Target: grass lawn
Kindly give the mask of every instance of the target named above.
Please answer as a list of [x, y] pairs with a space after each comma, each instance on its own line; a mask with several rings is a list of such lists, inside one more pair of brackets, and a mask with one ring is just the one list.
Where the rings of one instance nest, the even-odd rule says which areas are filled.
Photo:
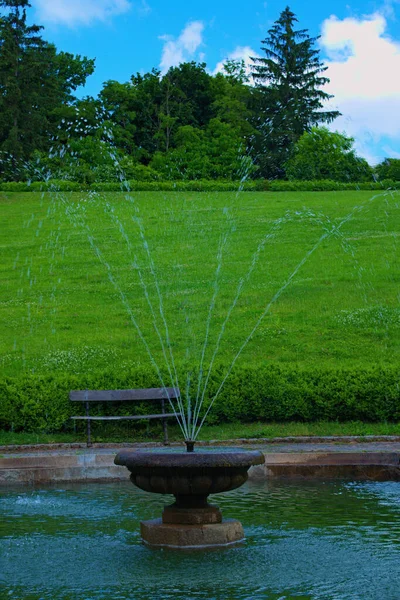
[[301, 365], [337, 366], [399, 363], [400, 353], [400, 258], [398, 243], [400, 228], [399, 193], [349, 192], [229, 193], [165, 193], [161, 192], [64, 194], [0, 193], [0, 328], [0, 368], [3, 375], [17, 375], [23, 372], [47, 373], [57, 371], [78, 373], [109, 369], [124, 369], [131, 365], [150, 364], [149, 351], [157, 364], [165, 365], [160, 339], [169, 339], [176, 365], [198, 365], [207, 338], [204, 361], [207, 365], [218, 348], [215, 360], [228, 366], [252, 331], [251, 338], [241, 353], [240, 364], [263, 364], [273, 362], [289, 362]]

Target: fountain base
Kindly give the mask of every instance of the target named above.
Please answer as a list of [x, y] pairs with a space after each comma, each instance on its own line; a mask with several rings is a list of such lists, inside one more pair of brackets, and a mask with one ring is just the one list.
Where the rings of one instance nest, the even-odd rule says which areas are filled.
[[162, 518], [141, 522], [141, 535], [144, 543], [152, 547], [182, 549], [203, 549], [207, 547], [221, 547], [231, 545], [240, 542], [244, 540], [244, 533], [242, 525], [238, 520], [232, 519], [224, 519], [219, 523], [201, 524], [197, 525], [164, 523]]

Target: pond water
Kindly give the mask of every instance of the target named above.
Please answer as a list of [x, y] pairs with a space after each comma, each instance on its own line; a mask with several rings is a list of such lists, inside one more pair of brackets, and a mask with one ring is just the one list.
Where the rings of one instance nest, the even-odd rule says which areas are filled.
[[189, 599], [242, 600], [247, 599], [400, 600], [400, 482], [298, 481], [250, 482], [238, 490], [213, 497], [223, 511], [225, 517], [236, 517], [242, 521], [247, 539], [244, 545], [215, 551], [187, 552], [149, 549], [141, 544], [138, 521], [159, 516], [169, 497], [151, 495], [136, 489], [129, 483], [63, 485], [27, 489], [17, 488], [0, 489], [0, 597], [22, 600], [125, 600], [130, 599], [185, 600]]

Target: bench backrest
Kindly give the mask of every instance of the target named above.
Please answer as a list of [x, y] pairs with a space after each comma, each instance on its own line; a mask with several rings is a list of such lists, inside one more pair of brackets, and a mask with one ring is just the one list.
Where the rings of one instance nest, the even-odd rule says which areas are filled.
[[124, 401], [141, 401], [150, 400], [148, 401], [174, 399], [178, 398], [180, 393], [178, 388], [148, 388], [144, 389], [110, 390], [76, 390], [70, 392], [69, 397], [71, 401], [82, 402], [88, 402], [115, 401], [119, 402]]

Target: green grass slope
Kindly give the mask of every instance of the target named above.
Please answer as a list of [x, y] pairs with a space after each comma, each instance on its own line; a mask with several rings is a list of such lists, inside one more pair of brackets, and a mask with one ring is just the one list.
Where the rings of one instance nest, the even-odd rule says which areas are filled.
[[67, 372], [84, 373], [106, 368], [121, 371], [133, 365], [165, 364], [164, 352], [169, 358], [168, 339], [176, 365], [210, 363], [229, 365], [239, 352], [238, 364], [296, 363], [302, 366], [363, 366], [399, 363], [400, 351], [400, 263], [398, 243], [400, 227], [399, 193], [350, 192], [226, 193], [184, 193], [161, 192], [62, 194], [0, 193], [0, 369], [3, 374]]

